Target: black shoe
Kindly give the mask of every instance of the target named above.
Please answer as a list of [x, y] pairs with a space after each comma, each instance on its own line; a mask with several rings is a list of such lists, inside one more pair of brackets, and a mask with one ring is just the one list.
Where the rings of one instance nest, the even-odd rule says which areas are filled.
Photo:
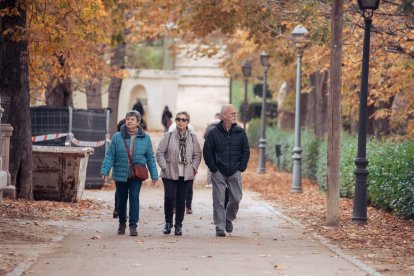
[[120, 224], [117, 231], [118, 235], [124, 235], [125, 233], [126, 228], [126, 224]]
[[226, 235], [226, 234], [224, 230], [216, 230], [216, 236], [221, 237], [225, 237]]
[[181, 236], [182, 234], [182, 225], [175, 225], [175, 235], [177, 236]]
[[193, 213], [192, 208], [186, 208], [186, 214], [192, 214]]
[[233, 225], [231, 221], [226, 221], [226, 227], [225, 225], [226, 232], [231, 233], [233, 230]]
[[113, 212], [113, 218], [118, 218], [118, 211], [115, 209]]
[[131, 226], [130, 229], [130, 236], [137, 236], [138, 235], [137, 228], [136, 226]]
[[172, 223], [166, 223], [163, 231], [164, 234], [169, 234], [171, 233]]

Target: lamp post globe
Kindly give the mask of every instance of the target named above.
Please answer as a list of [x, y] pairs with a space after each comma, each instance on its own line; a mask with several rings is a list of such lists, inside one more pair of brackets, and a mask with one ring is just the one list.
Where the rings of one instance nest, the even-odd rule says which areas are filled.
[[242, 67], [242, 71], [244, 79], [244, 94], [243, 113], [243, 126], [245, 130], [246, 128], [246, 124], [248, 117], [247, 118], [248, 106], [248, 101], [247, 97], [248, 89], [248, 79], [251, 75], [252, 70], [252, 66], [250, 62], [246, 60], [246, 61], [243, 62]]
[[266, 128], [266, 107], [267, 85], [267, 73], [270, 66], [269, 57], [269, 56], [264, 50], [260, 55], [260, 60], [264, 71], [263, 80], [262, 100], [261, 117], [261, 133], [259, 143], [259, 165], [257, 171], [259, 173], [264, 173], [266, 172], [265, 165], [265, 156], [266, 140], [265, 136]]
[[358, 0], [358, 4], [360, 8], [362, 11], [367, 10], [374, 10], [378, 9], [380, 2], [380, 0]]
[[364, 38], [361, 77], [359, 111], [358, 141], [357, 156], [355, 160], [355, 164], [356, 166], [354, 171], [355, 177], [355, 192], [352, 216], [352, 222], [358, 224], [367, 224], [367, 181], [369, 172], [368, 172], [367, 167], [369, 162], [366, 157], [367, 115], [368, 84], [369, 70], [370, 40], [370, 33], [373, 11], [379, 8], [379, 0], [357, 0], [365, 22], [364, 31]]
[[293, 159], [293, 164], [292, 181], [291, 192], [297, 193], [302, 191], [302, 187], [301, 164], [302, 159], [301, 136], [300, 106], [301, 98], [301, 67], [303, 51], [309, 42], [308, 34], [309, 34], [308, 30], [302, 25], [297, 25], [292, 32], [292, 38], [295, 48], [297, 56], [296, 88], [296, 92], [295, 111], [295, 142], [292, 159]]

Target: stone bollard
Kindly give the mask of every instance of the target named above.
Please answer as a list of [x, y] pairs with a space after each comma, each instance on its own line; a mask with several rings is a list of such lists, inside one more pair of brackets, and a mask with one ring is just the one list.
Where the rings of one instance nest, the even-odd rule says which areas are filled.
[[11, 178], [9, 172], [9, 160], [10, 142], [10, 138], [12, 134], [13, 128], [8, 124], [1, 124], [1, 120], [4, 110], [1, 106], [1, 97], [0, 100], [0, 202], [4, 198], [2, 196], [15, 198], [15, 187], [10, 185], [11, 183]]
[[12, 136], [13, 128], [10, 124], [2, 124], [0, 127], [1, 134], [0, 143], [0, 149], [1, 151], [0, 156], [2, 160], [2, 165], [1, 170], [6, 173], [7, 180], [7, 184], [3, 189], [3, 196], [9, 198], [13, 198], [13, 200], [16, 196], [15, 188], [11, 183], [11, 177], [9, 171], [9, 163], [10, 141], [10, 137]]

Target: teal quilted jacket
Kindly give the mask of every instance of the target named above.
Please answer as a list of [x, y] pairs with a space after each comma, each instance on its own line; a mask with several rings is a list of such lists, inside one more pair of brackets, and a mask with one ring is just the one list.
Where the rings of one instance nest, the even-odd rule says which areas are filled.
[[[126, 182], [131, 172], [131, 167], [128, 163], [128, 154], [123, 141], [124, 136], [129, 150], [130, 144], [130, 136], [125, 125], [123, 125], [120, 132], [117, 132], [112, 139], [102, 165], [100, 174], [106, 176], [109, 174], [111, 168], [113, 168], [112, 173], [112, 177], [115, 181], [122, 182]], [[134, 164], [138, 164], [147, 165], [152, 181], [158, 179], [158, 173], [154, 156], [153, 149], [150, 137], [144, 131], [140, 126], [135, 138], [134, 151], [132, 156]]]

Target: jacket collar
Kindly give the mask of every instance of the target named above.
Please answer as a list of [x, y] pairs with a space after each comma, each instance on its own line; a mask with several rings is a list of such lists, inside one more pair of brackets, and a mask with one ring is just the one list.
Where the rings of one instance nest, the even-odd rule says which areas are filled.
[[[121, 127], [121, 133], [124, 138], [130, 138], [130, 134], [128, 133], [127, 128], [125, 124], [124, 123]], [[136, 137], [145, 137], [146, 133], [145, 132], [141, 126], [138, 126], [138, 131], [136, 135]]]
[[224, 122], [222, 121], [220, 121], [217, 125], [221, 131], [225, 132], [226, 134], [227, 132], [229, 133], [242, 131], [242, 128], [236, 123], [232, 124], [232, 125], [228, 132], [225, 127], [224, 126]]

